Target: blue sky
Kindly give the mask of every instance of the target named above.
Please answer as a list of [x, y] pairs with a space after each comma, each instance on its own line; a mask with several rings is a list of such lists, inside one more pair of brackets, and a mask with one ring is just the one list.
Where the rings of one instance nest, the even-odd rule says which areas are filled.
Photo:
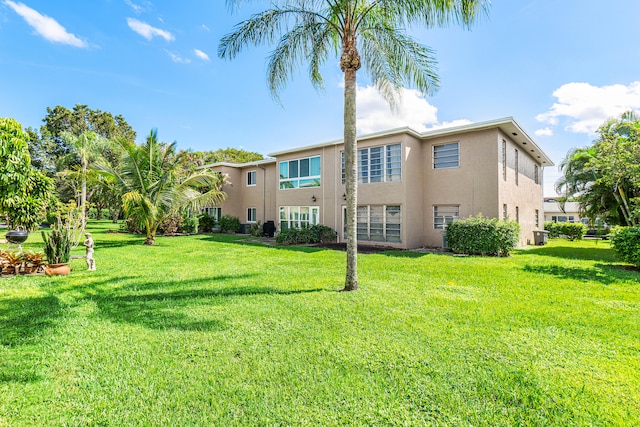
[[[268, 3], [257, 1], [231, 14], [224, 1], [96, 0], [86, 1], [0, 0], [0, 116], [16, 118], [24, 126], [39, 127], [48, 107], [62, 105], [71, 108], [78, 103], [124, 116], [138, 133], [139, 142], [155, 127], [161, 140], [177, 142], [180, 149], [209, 150], [234, 146], [263, 154], [338, 139], [342, 136], [342, 77], [336, 61], [329, 61], [324, 69], [326, 89], [319, 94], [312, 87], [303, 68], [282, 93], [280, 105], [273, 101], [266, 86], [265, 61], [269, 48], [249, 48], [231, 62], [217, 58], [218, 40], [236, 24]], [[412, 29], [414, 37], [437, 51], [441, 89], [427, 99], [409, 88], [403, 92], [403, 104], [394, 115], [370, 86], [363, 72], [359, 77], [358, 108], [359, 132], [364, 133], [407, 125], [422, 130], [452, 124], [474, 122], [513, 116], [557, 164], [572, 147], [590, 145], [597, 127], [608, 118], [630, 109], [640, 111], [639, 1], [635, 0], [614, 0], [605, 3], [592, 0], [493, 0], [489, 15], [469, 31], [454, 27], [436, 30]], [[545, 195], [553, 195], [552, 185], [559, 175], [555, 166], [545, 169]]]

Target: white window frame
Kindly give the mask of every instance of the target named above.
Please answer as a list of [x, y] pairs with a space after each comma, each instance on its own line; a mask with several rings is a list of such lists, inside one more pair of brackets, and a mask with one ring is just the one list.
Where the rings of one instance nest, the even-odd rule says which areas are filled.
[[[446, 230], [446, 226], [450, 223], [460, 218], [460, 205], [433, 205], [433, 226], [434, 230]], [[441, 212], [438, 211], [440, 207]], [[451, 214], [453, 215], [446, 215]]]
[[[279, 206], [279, 226], [281, 230], [284, 228], [301, 228], [307, 226], [318, 225], [320, 222], [320, 206]], [[286, 227], [283, 227], [283, 223], [286, 223]]]
[[201, 209], [201, 213], [205, 213], [211, 216], [218, 222], [221, 216], [222, 216], [222, 212], [221, 207], [206, 207]]
[[256, 170], [252, 170], [247, 172], [247, 180], [246, 184], [248, 187], [252, 186], [256, 186], [257, 172]]
[[[392, 182], [402, 182], [402, 143], [395, 143], [380, 146], [376, 146], [358, 149], [356, 154], [358, 167], [358, 175], [357, 179], [359, 184], [381, 183]], [[380, 163], [380, 169], [379, 180], [371, 181], [371, 173], [372, 169], [371, 156], [372, 150], [381, 150]], [[346, 184], [345, 167], [345, 154], [342, 150], [340, 162], [342, 186]], [[392, 151], [390, 150], [397, 150], [398, 159]], [[397, 169], [392, 167], [397, 165]]]
[[257, 208], [253, 207], [248, 207], [247, 210], [247, 223], [256, 223], [257, 221]]
[[[359, 205], [357, 208], [357, 230], [358, 240], [377, 243], [388, 243], [397, 244], [402, 243], [402, 206], [399, 204], [391, 205]], [[372, 216], [372, 210], [381, 210], [380, 220], [374, 223], [371, 222]], [[346, 230], [346, 206], [343, 206], [343, 235], [345, 240], [347, 239]], [[397, 221], [389, 221], [397, 213]], [[372, 238], [373, 235], [379, 236], [379, 239]]]
[[[459, 141], [442, 144], [432, 145], [432, 167], [434, 170], [439, 169], [448, 169], [460, 167], [460, 145]], [[440, 150], [445, 154], [438, 153]], [[453, 154], [449, 154], [450, 151]]]
[[[317, 188], [321, 186], [322, 160], [320, 155], [312, 156], [280, 161], [278, 165], [279, 171], [279, 190], [286, 190], [308, 188]], [[300, 162], [304, 160], [309, 160], [309, 175], [300, 176]], [[311, 164], [314, 159], [318, 159], [319, 165], [319, 174], [315, 175], [311, 175]], [[293, 161], [298, 163], [298, 171], [297, 176], [291, 177], [290, 165]], [[287, 176], [283, 176], [282, 172], [284, 164], [286, 164]], [[300, 184], [305, 181], [304, 185]]]

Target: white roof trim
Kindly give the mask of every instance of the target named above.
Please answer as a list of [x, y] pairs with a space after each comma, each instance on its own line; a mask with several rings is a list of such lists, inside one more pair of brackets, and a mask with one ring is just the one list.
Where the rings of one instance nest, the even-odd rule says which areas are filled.
[[271, 158], [255, 161], [243, 163], [239, 163], [219, 162], [211, 164], [206, 164], [195, 169], [203, 169], [221, 166], [231, 167], [238, 168], [242, 168], [255, 166], [259, 166], [265, 164], [275, 163], [276, 159]]

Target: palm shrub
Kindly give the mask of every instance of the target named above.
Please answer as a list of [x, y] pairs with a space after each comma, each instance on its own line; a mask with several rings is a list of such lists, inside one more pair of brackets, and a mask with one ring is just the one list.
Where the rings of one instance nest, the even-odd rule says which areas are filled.
[[448, 224], [446, 231], [447, 241], [449, 248], [457, 253], [473, 255], [508, 256], [511, 250], [515, 248], [517, 244], [520, 232], [520, 226], [516, 221], [508, 220], [502, 221], [496, 218], [486, 218], [479, 214], [478, 216], [460, 220]]
[[44, 252], [49, 264], [69, 263], [71, 249], [74, 241], [74, 231], [71, 225], [71, 221], [66, 220], [63, 224], [62, 218], [59, 216], [56, 223], [52, 224], [50, 233], [42, 232], [42, 236], [44, 243]]
[[618, 256], [619, 258], [640, 268], [640, 226], [633, 226], [631, 227], [615, 227], [612, 231], [610, 237], [612, 247]]

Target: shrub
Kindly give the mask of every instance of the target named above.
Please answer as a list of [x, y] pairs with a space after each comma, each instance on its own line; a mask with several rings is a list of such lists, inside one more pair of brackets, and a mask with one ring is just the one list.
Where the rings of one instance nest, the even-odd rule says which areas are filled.
[[335, 241], [336, 236], [336, 232], [329, 227], [322, 225], [313, 225], [309, 227], [296, 228], [296, 227], [285, 229], [276, 235], [276, 242], [283, 245], [300, 244], [323, 243]]
[[130, 218], [125, 218], [125, 219], [120, 226], [120, 230], [125, 233], [140, 234], [142, 233], [142, 229], [138, 221], [137, 221], [132, 217], [128, 217]]
[[216, 225], [216, 221], [214, 217], [206, 213], [204, 213], [198, 216], [199, 226], [199, 230], [202, 232], [212, 232], [214, 228]]
[[510, 220], [502, 221], [495, 218], [485, 218], [480, 215], [456, 221], [448, 225], [446, 231], [446, 235], [449, 248], [458, 253], [474, 255], [508, 256], [510, 251], [516, 247], [519, 237], [520, 231], [520, 227], [518, 223]]
[[615, 227], [612, 231], [610, 236], [612, 247], [620, 259], [634, 265], [640, 268], [640, 226], [634, 226], [632, 227]]
[[249, 230], [250, 235], [254, 236], [255, 237], [261, 237], [263, 234], [263, 229], [262, 225], [260, 221], [251, 224]]
[[181, 231], [182, 233], [191, 234], [197, 234], [198, 232], [199, 225], [199, 221], [198, 217], [188, 217], [183, 219], [181, 227]]
[[241, 224], [239, 218], [227, 215], [224, 215], [219, 220], [219, 224], [221, 232], [230, 232], [239, 233], [241, 229]]
[[72, 225], [72, 221], [68, 219], [63, 222], [60, 216], [58, 217], [56, 222], [51, 225], [51, 232], [49, 233], [42, 232], [42, 237], [44, 244], [44, 252], [49, 264], [53, 264], [68, 263], [70, 258], [70, 252], [73, 244], [74, 236]]
[[181, 227], [183, 221], [182, 217], [179, 213], [175, 213], [170, 215], [163, 219], [159, 225], [157, 229], [165, 235], [171, 235], [176, 234]]
[[547, 221], [544, 225], [546, 230], [549, 232], [549, 237], [554, 238], [565, 237], [569, 239], [569, 240], [582, 239], [587, 229], [585, 225], [581, 223], [559, 222], [555, 222]]

